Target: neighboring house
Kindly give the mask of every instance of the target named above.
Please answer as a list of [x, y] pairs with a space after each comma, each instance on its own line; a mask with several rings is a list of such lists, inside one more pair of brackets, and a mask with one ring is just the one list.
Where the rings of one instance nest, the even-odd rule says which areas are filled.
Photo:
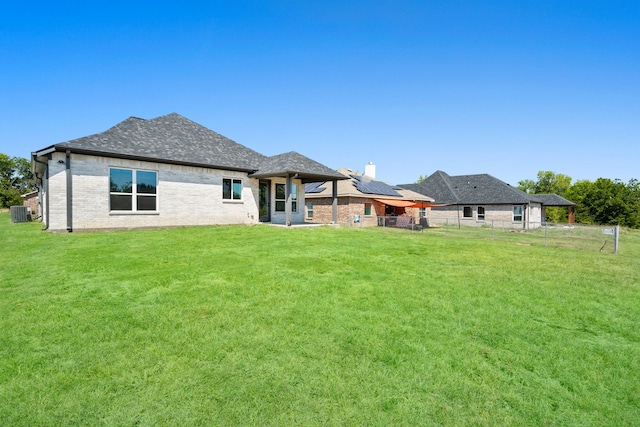
[[[392, 217], [409, 216], [414, 224], [418, 224], [421, 218], [427, 218], [430, 205], [432, 198], [397, 186], [393, 186], [375, 179], [375, 166], [370, 164], [365, 167], [364, 175], [349, 169], [339, 169], [337, 171], [349, 179], [337, 182], [338, 224], [351, 224], [355, 223], [365, 226], [383, 225], [387, 219], [393, 221]], [[325, 182], [316, 182], [305, 185], [305, 203], [306, 221], [326, 223], [332, 219], [332, 205], [334, 198], [333, 187]]]
[[438, 203], [446, 206], [431, 207], [431, 220], [434, 224], [452, 220], [461, 225], [481, 225], [493, 221], [524, 228], [534, 228], [545, 222], [545, 208], [561, 206], [569, 208], [569, 224], [574, 222], [574, 210], [575, 204], [555, 194], [528, 194], [490, 175], [486, 174], [451, 176], [442, 171], [437, 171], [420, 183], [400, 185], [401, 187], [434, 197]]
[[150, 120], [131, 117], [104, 132], [53, 145], [32, 153], [32, 167], [39, 189], [39, 212], [47, 230], [56, 231], [231, 224], [255, 224], [259, 222], [269, 222], [289, 225], [304, 222], [304, 183], [320, 180], [334, 182], [346, 178], [333, 170], [295, 152], [268, 157], [237, 143], [178, 114], [173, 113]]
[[31, 212], [35, 215], [37, 215], [39, 211], [38, 208], [38, 191], [36, 190], [37, 191], [32, 191], [21, 196], [23, 200], [23, 206], [26, 206], [30, 208]]

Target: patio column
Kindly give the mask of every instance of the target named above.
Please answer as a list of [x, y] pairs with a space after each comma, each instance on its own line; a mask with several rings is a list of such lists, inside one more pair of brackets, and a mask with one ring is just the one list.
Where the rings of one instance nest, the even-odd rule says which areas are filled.
[[568, 206], [568, 222], [569, 224], [573, 224], [575, 221], [575, 207], [573, 206]]
[[337, 225], [338, 221], [338, 198], [337, 193], [338, 195], [337, 184], [337, 180], [333, 180], [332, 183], [332, 223]]
[[287, 172], [286, 179], [286, 192], [285, 215], [285, 222], [286, 226], [291, 226], [291, 222], [292, 200], [292, 180], [291, 175]]

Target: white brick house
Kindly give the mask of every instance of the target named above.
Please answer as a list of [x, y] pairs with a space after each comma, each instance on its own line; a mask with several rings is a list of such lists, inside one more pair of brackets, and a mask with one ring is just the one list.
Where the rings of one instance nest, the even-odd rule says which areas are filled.
[[39, 185], [39, 207], [46, 230], [59, 231], [234, 224], [256, 224], [261, 221], [291, 225], [304, 222], [304, 183], [321, 179], [336, 181], [345, 178], [331, 169], [295, 152], [267, 157], [174, 113], [149, 120], [130, 118], [104, 132], [47, 147], [32, 154], [32, 169]]

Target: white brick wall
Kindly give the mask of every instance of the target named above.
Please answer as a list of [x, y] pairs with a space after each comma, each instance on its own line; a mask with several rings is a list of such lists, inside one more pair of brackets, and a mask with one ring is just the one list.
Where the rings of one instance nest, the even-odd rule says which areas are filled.
[[[297, 212], [291, 212], [291, 223], [304, 223], [304, 208], [305, 210], [304, 186], [301, 182], [301, 180], [293, 179], [292, 183], [297, 185]], [[271, 222], [275, 224], [285, 224], [286, 220], [286, 212], [275, 212], [276, 201], [275, 198], [276, 195], [275, 184], [286, 184], [286, 178], [273, 178], [271, 181]]]
[[[149, 227], [232, 224], [258, 224], [258, 180], [249, 178], [246, 173], [166, 164], [72, 154], [71, 161], [73, 203], [73, 230], [134, 228]], [[109, 167], [116, 167], [157, 171], [158, 175], [157, 200], [159, 212], [150, 214], [138, 213], [109, 213]], [[65, 153], [54, 153], [50, 162], [50, 172], [49, 187], [50, 193], [49, 230], [54, 231], [64, 231], [67, 227], [66, 164], [57, 162], [65, 159]], [[222, 199], [222, 178], [240, 178], [243, 182], [242, 201], [227, 201]], [[301, 185], [298, 181], [299, 193]]]
[[[457, 223], [459, 217], [460, 225], [479, 226], [492, 223], [491, 221], [505, 225], [512, 226], [523, 226], [523, 222], [513, 222], [513, 205], [479, 205], [485, 207], [485, 222], [477, 221], [477, 209], [478, 205], [470, 205], [474, 213], [471, 218], [463, 218], [463, 206], [448, 206], [432, 208], [431, 210], [430, 221], [435, 224], [443, 223], [447, 220], [451, 223]], [[532, 203], [526, 206], [524, 225], [531, 227], [538, 227], [541, 221], [542, 215], [541, 205], [536, 203]]]

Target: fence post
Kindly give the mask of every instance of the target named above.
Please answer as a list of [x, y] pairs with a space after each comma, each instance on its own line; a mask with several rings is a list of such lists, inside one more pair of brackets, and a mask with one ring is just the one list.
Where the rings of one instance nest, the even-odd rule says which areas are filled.
[[545, 236], [544, 243], [545, 241], [545, 246], [547, 246], [547, 242], [548, 228], [548, 224], [549, 223], [545, 222]]
[[619, 225], [616, 225], [614, 229], [614, 249], [613, 253], [616, 254], [617, 254], [618, 250], [619, 240], [619, 229], [620, 229]]

